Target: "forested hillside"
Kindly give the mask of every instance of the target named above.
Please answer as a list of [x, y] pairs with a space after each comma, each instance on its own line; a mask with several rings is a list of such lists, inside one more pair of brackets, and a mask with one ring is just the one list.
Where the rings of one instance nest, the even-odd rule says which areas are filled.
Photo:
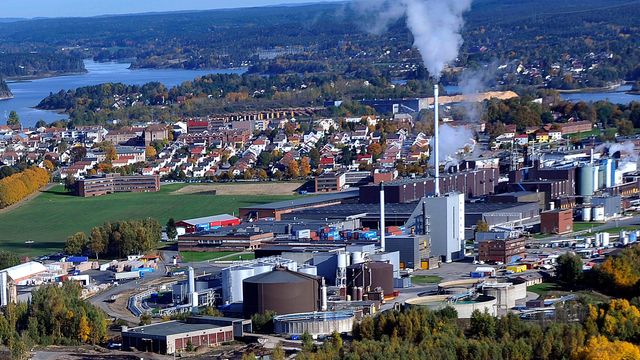
[[12, 97], [12, 94], [7, 84], [0, 75], [0, 99], [4, 99]]

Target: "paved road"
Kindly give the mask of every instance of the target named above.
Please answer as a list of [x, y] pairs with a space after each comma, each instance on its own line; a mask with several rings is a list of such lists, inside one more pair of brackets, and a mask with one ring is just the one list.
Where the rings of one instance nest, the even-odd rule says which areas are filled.
[[[138, 280], [131, 280], [123, 282], [119, 282], [119, 286], [114, 286], [90, 298], [89, 301], [94, 305], [100, 308], [111, 317], [118, 318], [123, 318], [123, 312], [114, 312], [109, 306], [108, 300], [114, 295], [129, 293], [137, 289], [144, 288], [146, 284], [154, 280], [160, 279], [166, 275], [166, 267], [164, 253], [158, 265], [157, 270], [151, 273], [145, 273], [144, 279]], [[136, 322], [137, 319], [131, 313], [130, 316], [125, 318], [125, 320]]]

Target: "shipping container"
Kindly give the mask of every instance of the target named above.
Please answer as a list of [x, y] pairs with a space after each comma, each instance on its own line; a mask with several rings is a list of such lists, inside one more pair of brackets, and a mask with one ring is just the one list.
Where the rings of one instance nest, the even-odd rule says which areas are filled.
[[70, 262], [75, 264], [80, 263], [86, 262], [88, 261], [88, 257], [82, 256], [71, 256], [66, 258], [66, 262]]
[[514, 265], [512, 266], [507, 266], [506, 269], [507, 271], [511, 271], [514, 273], [519, 273], [524, 272], [527, 270], [527, 266], [525, 265]]
[[141, 273], [151, 273], [155, 271], [153, 268], [150, 268], [146, 267], [144, 268], [140, 268], [137, 270]]
[[117, 280], [137, 279], [141, 277], [141, 275], [140, 271], [128, 271], [130, 272], [125, 272], [115, 273], [114, 277], [116, 281]]

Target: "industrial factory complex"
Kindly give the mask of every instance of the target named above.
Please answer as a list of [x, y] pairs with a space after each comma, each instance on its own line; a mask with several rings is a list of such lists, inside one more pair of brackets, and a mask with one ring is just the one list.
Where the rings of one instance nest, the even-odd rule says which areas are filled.
[[[419, 176], [397, 177], [397, 171], [367, 172], [360, 169], [322, 170], [313, 182], [318, 194], [302, 193], [291, 200], [242, 207], [232, 214], [219, 214], [213, 208], [208, 216], [175, 221], [177, 243], [170, 257], [140, 255], [101, 264], [82, 257], [62, 257], [40, 262], [29, 262], [0, 271], [0, 304], [29, 300], [27, 288], [45, 283], [69, 280], [82, 282], [92, 289], [85, 295], [114, 294], [97, 303], [115, 302], [122, 293], [128, 298], [120, 304], [137, 319], [145, 314], [158, 320], [176, 316], [179, 320], [122, 328], [122, 348], [178, 355], [191, 347], [216, 347], [245, 337], [253, 331], [251, 319], [257, 314], [269, 318], [270, 334], [295, 339], [306, 333], [315, 338], [350, 332], [354, 324], [379, 312], [402, 308], [455, 309], [459, 318], [468, 320], [476, 309], [496, 316], [512, 312], [524, 317], [553, 312], [555, 303], [569, 301], [573, 298], [534, 301], [526, 289], [552, 276], [558, 253], [532, 252], [532, 248], [570, 249], [585, 258], [585, 268], [615, 245], [621, 247], [637, 241], [640, 232], [624, 230], [614, 233], [589, 229], [625, 219], [625, 213], [639, 206], [640, 176], [637, 166], [637, 145], [622, 147], [612, 144], [567, 146], [561, 151], [532, 147], [507, 158], [491, 157], [440, 159], [438, 135], [434, 138], [432, 147], [437, 166]], [[159, 177], [127, 177], [114, 175], [80, 180], [80, 196], [95, 196], [128, 191], [158, 191]], [[212, 255], [209, 261], [184, 261], [185, 252]], [[222, 312], [220, 317], [202, 316], [205, 310]], [[433, 276], [433, 282], [425, 285], [423, 276]]]

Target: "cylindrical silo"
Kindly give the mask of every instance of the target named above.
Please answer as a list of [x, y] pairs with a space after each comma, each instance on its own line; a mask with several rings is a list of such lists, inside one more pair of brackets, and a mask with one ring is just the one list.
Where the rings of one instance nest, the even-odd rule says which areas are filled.
[[355, 251], [351, 253], [352, 257], [352, 262], [351, 260], [352, 265], [357, 264], [364, 262], [364, 257], [363, 253], [358, 251]]
[[577, 175], [577, 191], [579, 196], [592, 196], [594, 191], [594, 167], [590, 165], [585, 165], [578, 168]]
[[348, 254], [345, 252], [341, 252], [337, 254], [337, 267], [340, 268], [346, 268], [348, 265]]
[[605, 210], [603, 206], [596, 206], [594, 207], [593, 208], [593, 212], [592, 217], [593, 215], [593, 221], [602, 222], [606, 221], [605, 220]]
[[254, 269], [250, 267], [240, 266], [238, 267], [233, 267], [227, 268], [222, 271], [222, 278], [223, 300], [226, 303], [243, 302], [243, 288], [242, 284], [243, 280], [254, 275]]
[[582, 221], [585, 222], [590, 222], [592, 217], [592, 208], [589, 206], [584, 206], [582, 209]]
[[257, 263], [250, 266], [254, 270], [252, 276], [268, 272], [273, 270], [273, 265], [262, 263]]

